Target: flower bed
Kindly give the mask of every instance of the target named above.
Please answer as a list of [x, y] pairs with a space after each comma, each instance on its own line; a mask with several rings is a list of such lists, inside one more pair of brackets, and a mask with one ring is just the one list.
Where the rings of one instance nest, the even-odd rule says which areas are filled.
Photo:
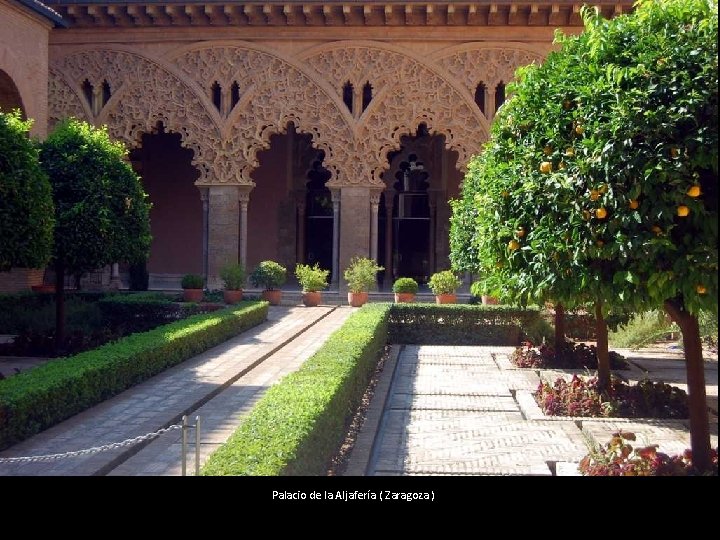
[[628, 432], [619, 432], [614, 434], [611, 440], [603, 447], [594, 448], [580, 463], [579, 470], [584, 476], [684, 476], [702, 474], [718, 476], [718, 449], [711, 450], [712, 470], [700, 474], [693, 466], [691, 450], [687, 450], [681, 455], [670, 456], [658, 451], [658, 445], [652, 445], [641, 448], [635, 448], [626, 441], [636, 441], [635, 434]]
[[[597, 356], [596, 347], [592, 345], [588, 346], [582, 343], [574, 344], [568, 344], [557, 351], [551, 345], [543, 344], [535, 348], [531, 342], [526, 342], [523, 346], [519, 347], [512, 353], [510, 360], [519, 367], [549, 369], [547, 368], [570, 369], [597, 369]], [[611, 369], [627, 369], [628, 365], [623, 356], [613, 351], [609, 352]]]
[[559, 377], [552, 386], [546, 382], [541, 382], [534, 396], [539, 406], [545, 414], [553, 416], [594, 417], [656, 418], [668, 419], [688, 417], [687, 393], [682, 390], [664, 383], [645, 380], [630, 386], [614, 376], [605, 392], [599, 392], [597, 387], [598, 379], [594, 377], [587, 379], [574, 375], [570, 382]]

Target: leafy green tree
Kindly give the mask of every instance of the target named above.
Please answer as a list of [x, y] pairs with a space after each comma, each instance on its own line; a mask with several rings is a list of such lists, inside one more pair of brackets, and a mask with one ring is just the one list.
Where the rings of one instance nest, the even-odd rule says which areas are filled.
[[0, 271], [6, 271], [13, 267], [44, 268], [51, 254], [54, 218], [52, 196], [49, 182], [38, 161], [38, 149], [29, 136], [31, 121], [22, 121], [20, 111], [6, 113], [0, 112]]
[[[632, 14], [606, 21], [593, 10], [584, 10], [585, 32], [573, 38], [557, 34], [558, 51], [550, 54], [544, 64], [519, 70], [513, 98], [502, 108], [484, 153], [470, 168], [462, 199], [454, 203], [452, 260], [480, 271], [503, 295], [524, 301], [551, 298], [566, 303], [594, 302], [599, 331], [608, 308], [633, 311], [662, 304], [682, 330], [687, 364], [694, 462], [705, 469], [709, 462], [709, 439], [702, 353], [696, 317], [702, 308], [717, 316], [717, 97], [718, 91], [717, 4], [704, 0], [669, 0], [662, 2], [640, 1]], [[607, 345], [606, 334], [598, 336], [599, 367], [606, 372]], [[473, 233], [468, 247], [462, 245], [468, 233], [459, 229], [471, 220]]]
[[66, 275], [79, 275], [114, 262], [141, 262], [147, 259], [150, 244], [149, 213], [150, 206], [139, 179], [125, 159], [127, 151], [121, 143], [111, 141], [105, 128], [97, 128], [75, 119], [70, 119], [59, 124], [42, 144], [40, 157], [42, 165], [50, 180], [55, 206], [54, 249], [51, 262], [56, 273], [56, 346], [61, 345], [64, 337], [64, 280]]

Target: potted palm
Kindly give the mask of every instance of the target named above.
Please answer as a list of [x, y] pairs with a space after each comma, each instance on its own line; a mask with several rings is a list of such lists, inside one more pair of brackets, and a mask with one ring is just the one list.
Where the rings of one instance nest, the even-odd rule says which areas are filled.
[[238, 263], [228, 263], [220, 269], [220, 276], [223, 282], [223, 296], [225, 304], [236, 304], [242, 300], [243, 292], [243, 287], [246, 279], [244, 267]]
[[250, 276], [250, 280], [255, 287], [262, 288], [262, 298], [267, 301], [272, 305], [278, 305], [281, 303], [282, 295], [280, 288], [286, 281], [287, 269], [278, 263], [273, 261], [262, 261], [254, 270]]
[[185, 302], [200, 302], [203, 298], [203, 291], [204, 281], [201, 275], [194, 274], [185, 274], [181, 281], [181, 286], [183, 290], [183, 298]]
[[416, 294], [418, 290], [418, 283], [413, 278], [405, 277], [401, 277], [396, 280], [393, 285], [393, 290], [396, 303], [410, 303], [414, 302]]
[[297, 264], [295, 274], [302, 289], [302, 300], [304, 305], [308, 307], [314, 307], [320, 304], [322, 297], [321, 291], [328, 285], [327, 281], [329, 274], [329, 270], [324, 270], [320, 268], [318, 262], [313, 266], [302, 264]]
[[445, 270], [432, 275], [428, 283], [429, 287], [435, 295], [437, 304], [452, 304], [456, 303], [457, 299], [455, 292], [457, 288], [461, 285], [461, 281], [457, 278], [453, 272], [449, 270]]
[[359, 307], [365, 304], [368, 300], [368, 291], [376, 282], [378, 272], [385, 268], [377, 265], [375, 260], [363, 257], [353, 257], [350, 262], [344, 273], [344, 277], [348, 284], [348, 303], [353, 307]]

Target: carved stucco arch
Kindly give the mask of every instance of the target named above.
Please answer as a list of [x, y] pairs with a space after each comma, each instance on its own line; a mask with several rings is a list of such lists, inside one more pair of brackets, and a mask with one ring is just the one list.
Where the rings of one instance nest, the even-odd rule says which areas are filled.
[[487, 120], [475, 104], [469, 92], [459, 86], [438, 67], [399, 47], [377, 42], [336, 42], [306, 51], [303, 55], [304, 61], [320, 75], [328, 77], [336, 91], [340, 91], [345, 81], [369, 80], [376, 92], [369, 106], [354, 126], [354, 160], [348, 162], [349, 174], [357, 178], [363, 178], [368, 185], [384, 185], [380, 175], [388, 168], [387, 153], [400, 148], [402, 136], [415, 134], [419, 124], [424, 123], [432, 134], [444, 134], [446, 147], [459, 153], [458, 166], [463, 171], [470, 158], [488, 137], [489, 127]]
[[216, 81], [225, 89], [234, 82], [239, 84], [240, 100], [221, 125], [223, 153], [235, 159], [231, 166], [237, 170], [238, 180], [244, 184], [253, 184], [251, 174], [258, 165], [258, 152], [270, 147], [270, 137], [274, 134], [285, 133], [291, 121], [299, 132], [312, 135], [312, 146], [325, 152], [324, 166], [333, 173], [330, 185], [340, 185], [353, 182], [353, 178], [342, 174], [350, 157], [348, 151], [352, 146], [351, 116], [342, 108], [342, 103], [323, 79], [315, 77], [303, 65], [268, 48], [245, 42], [219, 41], [210, 43], [195, 44], [175, 50], [167, 57], [188, 80], [207, 93], [211, 84]]
[[[107, 124], [110, 135], [132, 147], [140, 146], [143, 133], [153, 133], [160, 121], [169, 132], [181, 134], [181, 144], [193, 151], [192, 164], [201, 172], [197, 184], [233, 183], [235, 179], [232, 175], [224, 176], [217, 174], [223, 170], [219, 165], [224, 157], [219, 153], [220, 134], [202, 99], [171, 68], [126, 48], [117, 48], [74, 52], [53, 62], [51, 82], [51, 115], [54, 119], [77, 116], [80, 107], [85, 118], [97, 124]], [[93, 116], [86, 99], [82, 95], [81, 86], [86, 79], [95, 85], [107, 79], [112, 91], [112, 97], [97, 116]]]
[[550, 50], [550, 46], [545, 44], [467, 43], [461, 45], [449, 47], [436, 52], [431, 57], [432, 62], [454, 79], [472, 95], [480, 81], [493, 88], [500, 82], [506, 83], [513, 79], [517, 68], [534, 62], [541, 63]]

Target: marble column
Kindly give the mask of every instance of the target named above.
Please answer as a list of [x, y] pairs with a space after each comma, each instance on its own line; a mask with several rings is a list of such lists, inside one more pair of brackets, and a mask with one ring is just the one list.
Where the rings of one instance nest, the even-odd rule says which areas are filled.
[[110, 267], [110, 281], [109, 286], [111, 289], [118, 290], [121, 288], [121, 284], [119, 270], [119, 263], [112, 263]]
[[202, 270], [205, 280], [205, 284], [207, 287], [208, 265], [208, 249], [209, 227], [209, 212], [208, 195], [209, 189], [206, 187], [199, 187], [202, 204]]
[[494, 119], [495, 113], [495, 88], [488, 87], [486, 90], [485, 99], [486, 108], [485, 106], [486, 113], [486, 117], [490, 120]]
[[428, 277], [436, 272], [436, 213], [436, 201], [434, 192], [428, 193], [429, 213], [428, 248]]
[[246, 269], [247, 267], [248, 226], [248, 207], [250, 196], [250, 192], [253, 186], [242, 185], [244, 186], [240, 186], [238, 195], [240, 215], [239, 220], [239, 261]]

